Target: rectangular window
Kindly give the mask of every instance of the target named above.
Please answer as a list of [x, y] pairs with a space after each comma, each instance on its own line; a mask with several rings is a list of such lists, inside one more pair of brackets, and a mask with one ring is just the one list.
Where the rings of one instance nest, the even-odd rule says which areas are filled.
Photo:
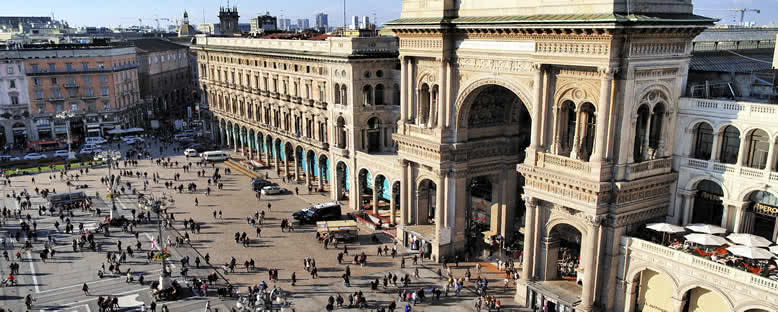
[[88, 96], [93, 96], [93, 89], [90, 87], [86, 88], [85, 89], [85, 95]]
[[43, 91], [41, 90], [36, 90], [35, 93], [35, 98], [38, 99], [43, 99]]
[[84, 77], [83, 75], [83, 79], [84, 83], [90, 83], [91, 81], [91, 79], [89, 75], [85, 75]]
[[102, 86], [101, 91], [102, 96], [108, 96], [109, 94], [108, 87], [103, 87]]
[[52, 92], [53, 97], [61, 97], [60, 90], [58, 88], [54, 88], [53, 87]]
[[15, 79], [11, 79], [10, 81], [9, 79], [9, 87], [10, 89], [14, 89], [16, 88], [16, 84]]
[[56, 77], [52, 77], [50, 80], [52, 85], [57, 85], [58, 83], [57, 79]]
[[75, 97], [77, 96], [77, 92], [75, 91], [78, 91], [74, 88], [69, 88], [71, 89], [68, 89], [69, 96], [71, 97]]
[[107, 81], [107, 75], [103, 74], [100, 77], [100, 82], [102, 83], [106, 83]]
[[41, 82], [39, 78], [34, 78], [33, 81], [35, 86], [40, 86], [41, 84]]
[[88, 71], [89, 69], [88, 63], [87, 62], [83, 62], [81, 63], [82, 67], [83, 72], [84, 71]]
[[75, 103], [74, 103], [72, 104], [71, 105], [71, 111], [76, 112], [79, 110], [79, 105]]
[[64, 109], [64, 105], [62, 104], [55, 104], [55, 112], [58, 113], [62, 112]]
[[14, 72], [13, 66], [7, 66], [7, 74], [13, 74]]
[[51, 72], [55, 72], [56, 70], [56, 64], [52, 63], [49, 63], [48, 66], [48, 71]]
[[18, 96], [10, 96], [12, 106], [13, 105], [18, 105], [19, 103], [19, 101]]
[[39, 71], [38, 64], [31, 64], [31, 72], [36, 73]]
[[39, 113], [45, 112], [46, 108], [46, 105], [44, 104], [37, 104], [37, 108]]
[[102, 70], [106, 67], [105, 66], [103, 62], [98, 62], [97, 65], [97, 69]]
[[150, 57], [148, 57], [148, 64], [152, 64], [152, 58]]
[[68, 63], [64, 64], [66, 65], [66, 69], [69, 73], [70, 72], [74, 69], [72, 67], [72, 63]]

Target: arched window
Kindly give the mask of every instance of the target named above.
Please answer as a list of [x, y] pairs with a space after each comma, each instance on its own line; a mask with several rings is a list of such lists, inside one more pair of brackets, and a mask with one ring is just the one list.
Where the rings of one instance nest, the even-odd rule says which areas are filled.
[[764, 131], [760, 129], [756, 129], [750, 134], [747, 141], [748, 145], [748, 152], [745, 166], [757, 169], [765, 169], [768, 160], [769, 142], [769, 135]]
[[381, 152], [380, 139], [381, 123], [379, 119], [373, 116], [368, 122], [366, 132], [367, 137], [365, 138], [367, 142], [367, 149], [368, 153]]
[[634, 146], [633, 152], [634, 162], [640, 162], [646, 159], [646, 147], [645, 143], [647, 136], [648, 129], [647, 129], [650, 116], [650, 112], [647, 105], [642, 105], [638, 110], [637, 115], [635, 135]]
[[375, 88], [375, 95], [374, 97], [376, 106], [377, 105], [383, 105], [384, 103], [384, 87], [382, 84], [378, 84]]
[[336, 126], [337, 130], [337, 147], [342, 149], [347, 147], [346, 146], [346, 136], [345, 121], [343, 117], [338, 117]]
[[343, 85], [341, 85], [341, 96], [342, 104], [344, 105], [348, 105], [348, 97], [347, 88], [345, 84]]
[[334, 90], [335, 104], [341, 104], [341, 98], [340, 85], [336, 83], [334, 87]]
[[431, 96], [430, 91], [429, 85], [423, 84], [420, 91], [419, 98], [420, 105], [419, 106], [419, 125], [426, 125], [430, 119], [429, 112]]
[[574, 140], [576, 125], [576, 117], [575, 104], [571, 101], [567, 101], [562, 104], [562, 109], [560, 114], [561, 124], [560, 123], [561, 129], [560, 138], [564, 154], [569, 154], [570, 151], [572, 151], [574, 144]]
[[373, 90], [371, 86], [367, 85], [363, 87], [363, 93], [362, 91], [363, 99], [363, 105], [367, 106], [368, 105], [373, 105]]
[[733, 164], [737, 163], [738, 155], [740, 144], [740, 133], [738, 129], [733, 126], [727, 126], [724, 130], [722, 136], [722, 141], [720, 155], [720, 162], [728, 164]]
[[709, 124], [703, 122], [697, 125], [695, 129], [694, 146], [694, 150], [691, 156], [696, 159], [709, 160], [711, 156], [712, 152], [713, 134], [713, 130]]
[[715, 182], [708, 180], [703, 180], [697, 184], [692, 214], [692, 223], [700, 223], [718, 225], [722, 224], [723, 212], [723, 205], [722, 198], [724, 195], [722, 188]]
[[663, 103], [657, 103], [654, 108], [652, 116], [650, 133], [649, 142], [649, 148], [654, 149], [659, 148], [660, 143], [662, 140], [663, 120], [665, 113], [665, 109]]
[[595, 110], [594, 106], [590, 103], [584, 103], [581, 107], [581, 120], [586, 123], [582, 129], [583, 131], [579, 158], [584, 161], [588, 161], [591, 155], [593, 150], [596, 133], [596, 119]]

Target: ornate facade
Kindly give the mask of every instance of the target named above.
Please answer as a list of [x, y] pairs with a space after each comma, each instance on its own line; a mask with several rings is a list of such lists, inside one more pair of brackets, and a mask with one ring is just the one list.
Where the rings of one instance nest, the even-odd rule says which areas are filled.
[[[619, 241], [631, 230], [667, 214], [677, 175], [672, 169], [673, 144], [679, 100], [686, 81], [692, 39], [713, 21], [691, 14], [691, 1], [659, 1], [649, 6], [631, 7], [627, 0], [593, 4], [559, 0], [548, 6], [530, 1], [520, 5], [507, 1], [443, 1], [405, 0], [401, 18], [387, 23], [400, 39], [401, 79], [401, 112], [395, 136], [402, 170], [398, 235], [405, 241], [420, 241], [430, 245], [433, 259], [465, 253], [475, 256], [488, 255], [488, 244], [512, 239], [524, 223], [523, 270], [515, 298], [527, 306], [553, 305], [555, 311], [624, 310], [617, 288], [621, 254]], [[559, 263], [579, 259], [579, 287], [564, 281]]]
[[[392, 161], [395, 149], [391, 138], [399, 113], [399, 88], [394, 77], [398, 65], [396, 38], [330, 38], [326, 40], [290, 40], [207, 37], [198, 35], [192, 48], [196, 51], [202, 93], [217, 122], [221, 142], [274, 169], [280, 174], [307, 184], [318, 190], [330, 192], [332, 199], [341, 201], [354, 210], [362, 208], [364, 202], [394, 201], [393, 186], [400, 179], [396, 163]], [[385, 213], [388, 222], [396, 208]], [[372, 205], [377, 215], [379, 205]]]

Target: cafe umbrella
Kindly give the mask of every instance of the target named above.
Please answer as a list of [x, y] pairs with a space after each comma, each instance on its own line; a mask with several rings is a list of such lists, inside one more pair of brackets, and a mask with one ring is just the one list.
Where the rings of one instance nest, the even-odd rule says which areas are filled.
[[733, 246], [727, 248], [727, 251], [733, 254], [733, 255], [750, 259], [770, 259], [776, 256], [770, 252], [766, 249], [746, 246]]
[[726, 239], [721, 237], [710, 234], [698, 233], [694, 233], [683, 236], [688, 241], [699, 245], [708, 246], [721, 246], [730, 243]]
[[726, 232], [727, 230], [725, 228], [718, 226], [707, 224], [690, 224], [685, 227], [685, 228], [697, 233], [716, 234], [721, 234]]
[[778, 255], [778, 245], [774, 245], [776, 246], [772, 246], [768, 248], [769, 251], [777, 255]]
[[760, 236], [755, 235], [746, 233], [734, 233], [727, 236], [727, 239], [739, 245], [742, 245], [750, 247], [765, 247], [769, 246], [774, 243]]
[[[687, 231], [683, 227], [672, 224], [666, 223], [652, 223], [646, 225], [646, 228], [659, 232], [666, 233], [681, 233]], [[663, 235], [663, 244], [665, 240], [665, 238], [666, 238], [664, 234]]]

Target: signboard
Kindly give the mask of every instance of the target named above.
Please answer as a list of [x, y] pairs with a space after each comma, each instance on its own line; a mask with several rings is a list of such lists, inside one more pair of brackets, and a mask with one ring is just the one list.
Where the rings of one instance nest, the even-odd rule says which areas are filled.
[[753, 212], [762, 215], [774, 217], [778, 217], [778, 207], [768, 205], [760, 203], [755, 203], [752, 208]]

